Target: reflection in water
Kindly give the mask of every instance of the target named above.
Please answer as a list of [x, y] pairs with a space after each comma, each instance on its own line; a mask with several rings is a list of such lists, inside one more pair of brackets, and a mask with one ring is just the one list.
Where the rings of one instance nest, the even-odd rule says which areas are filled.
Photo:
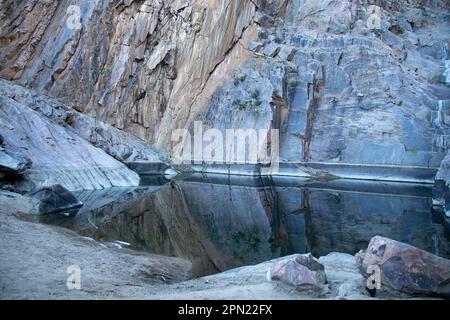
[[194, 176], [181, 181], [143, 180], [155, 186], [126, 189], [112, 189], [99, 192], [87, 192], [77, 195], [85, 204], [76, 217], [46, 216], [40, 218], [42, 222], [59, 225], [76, 231], [85, 236], [108, 242], [119, 240], [130, 243], [131, 248], [156, 254], [186, 258], [193, 262], [192, 276], [196, 277], [215, 273], [244, 265], [254, 264], [289, 254], [310, 252], [319, 257], [335, 251], [353, 254], [366, 247], [373, 236], [380, 235], [411, 244], [436, 254], [450, 258], [449, 241], [444, 235], [445, 225], [433, 222], [431, 216], [431, 189], [426, 186], [341, 180], [324, 183], [314, 183], [294, 178], [262, 178], [214, 176]]

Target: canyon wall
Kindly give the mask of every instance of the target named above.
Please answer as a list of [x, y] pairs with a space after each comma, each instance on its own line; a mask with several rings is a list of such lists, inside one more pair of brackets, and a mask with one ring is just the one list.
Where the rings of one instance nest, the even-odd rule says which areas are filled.
[[393, 1], [273, 0], [158, 0], [154, 1], [110, 0], [82, 1], [6, 0], [1, 3], [2, 20], [0, 40], [0, 77], [34, 89], [40, 94], [56, 98], [79, 111], [154, 144], [159, 151], [169, 153], [184, 146], [171, 141], [173, 130], [181, 128], [192, 129], [194, 121], [202, 121], [204, 129], [280, 129], [280, 159], [282, 163], [318, 163], [398, 166], [437, 169], [448, 150], [450, 120], [449, 57], [449, 5], [447, 1], [435, 0]]

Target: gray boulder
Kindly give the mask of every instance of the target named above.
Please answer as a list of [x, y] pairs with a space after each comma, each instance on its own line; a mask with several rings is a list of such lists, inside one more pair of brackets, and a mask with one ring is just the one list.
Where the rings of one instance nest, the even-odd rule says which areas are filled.
[[53, 185], [55, 186], [44, 187], [38, 190], [32, 192], [28, 195], [33, 199], [33, 201], [38, 203], [39, 214], [46, 214], [61, 213], [67, 216], [71, 216], [76, 215], [78, 211], [83, 205], [73, 194], [61, 185]]
[[381, 283], [392, 289], [411, 294], [422, 294], [429, 295], [450, 296], [450, 260], [445, 259], [404, 243], [378, 236], [376, 236], [371, 241], [366, 251], [359, 252], [355, 257], [359, 270], [364, 276], [368, 277], [367, 271], [369, 267], [374, 266], [380, 267], [381, 275]]
[[310, 254], [305, 255], [299, 255], [293, 259], [278, 261], [269, 271], [271, 280], [281, 281], [294, 286], [299, 290], [314, 288], [320, 288], [327, 283], [324, 266]]

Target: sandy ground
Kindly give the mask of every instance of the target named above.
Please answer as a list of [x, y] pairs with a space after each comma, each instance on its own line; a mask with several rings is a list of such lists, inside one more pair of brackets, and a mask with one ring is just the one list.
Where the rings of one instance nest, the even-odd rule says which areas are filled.
[[[26, 221], [27, 215], [18, 213], [19, 209], [28, 207], [25, 199], [13, 194], [6, 197], [0, 194], [0, 299], [221, 299], [225, 300], [242, 299], [258, 300], [297, 299], [370, 299], [364, 287], [364, 280], [357, 270], [353, 256], [344, 254], [331, 254], [319, 260], [325, 266], [329, 285], [319, 292], [298, 292], [292, 287], [280, 283], [267, 280], [267, 272], [274, 261], [270, 261], [254, 266], [248, 266], [208, 277], [187, 281], [190, 263], [181, 259], [139, 253], [124, 249], [115, 249], [67, 230], [51, 226]], [[69, 290], [66, 285], [68, 277], [67, 268], [75, 265], [79, 266], [81, 271], [81, 290]], [[381, 292], [380, 298], [389, 298], [393, 296], [388, 292]]]
[[[115, 299], [126, 298], [131, 295], [144, 297], [152, 290], [152, 286], [186, 279], [191, 263], [180, 259], [157, 256], [145, 255], [130, 251], [108, 248], [94, 241], [80, 237], [71, 232], [43, 225], [22, 221], [11, 215], [6, 216], [2, 213], [0, 219], [0, 298], [5, 299], [84, 299], [111, 298]], [[74, 265], [79, 266], [81, 271], [81, 290], [68, 290], [66, 283], [69, 276], [67, 269]]]

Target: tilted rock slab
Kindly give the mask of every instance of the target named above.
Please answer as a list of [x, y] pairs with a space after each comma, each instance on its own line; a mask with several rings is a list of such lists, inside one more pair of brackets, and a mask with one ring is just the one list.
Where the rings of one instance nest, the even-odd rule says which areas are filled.
[[17, 155], [8, 153], [4, 148], [0, 146], [0, 173], [7, 175], [9, 174], [18, 175], [22, 174], [26, 169], [30, 167], [31, 164], [29, 160]]
[[101, 189], [110, 187], [131, 186], [139, 186], [140, 179], [138, 175], [100, 149], [93, 146], [85, 140], [63, 127], [52, 122], [44, 116], [25, 105], [7, 97], [0, 96], [0, 133], [3, 137], [6, 152], [18, 154], [33, 161], [32, 167], [24, 173], [25, 179], [18, 188], [25, 191], [35, 188], [59, 184], [71, 191], [78, 190], [84, 190]]
[[82, 113], [81, 113], [57, 100], [40, 95], [35, 91], [15, 84], [9, 81], [0, 79], [0, 95], [10, 98], [29, 107], [33, 110], [43, 115], [53, 122], [60, 125], [89, 142], [96, 147], [101, 149], [120, 162], [134, 162], [151, 163], [165, 165], [161, 160], [162, 155], [155, 151], [151, 145], [140, 139], [130, 134]]

